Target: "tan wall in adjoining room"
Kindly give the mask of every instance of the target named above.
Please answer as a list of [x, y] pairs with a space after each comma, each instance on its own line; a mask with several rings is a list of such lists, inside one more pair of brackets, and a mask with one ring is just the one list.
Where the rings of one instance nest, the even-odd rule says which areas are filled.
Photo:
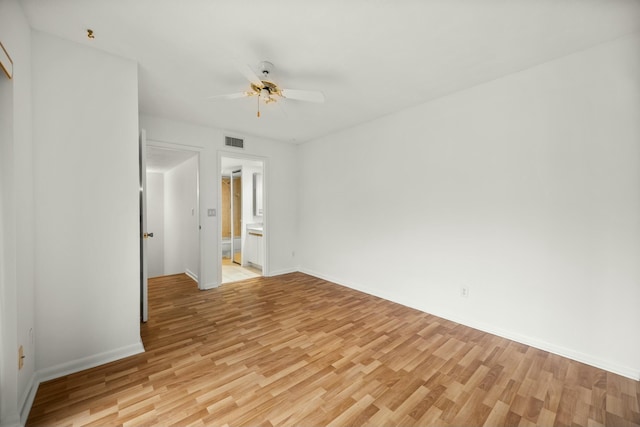
[[222, 203], [222, 210], [221, 214], [222, 218], [222, 238], [230, 238], [231, 236], [230, 204], [231, 199], [230, 196], [230, 178], [226, 177], [223, 177], [222, 180], [221, 197]]

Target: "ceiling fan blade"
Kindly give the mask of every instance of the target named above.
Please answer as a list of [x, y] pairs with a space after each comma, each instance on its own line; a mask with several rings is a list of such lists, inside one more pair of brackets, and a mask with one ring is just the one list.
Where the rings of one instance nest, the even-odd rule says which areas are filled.
[[276, 102], [276, 106], [278, 110], [281, 114], [283, 118], [287, 119], [288, 117], [288, 115], [284, 107], [283, 103], [279, 102]]
[[300, 90], [290, 89], [282, 89], [281, 92], [283, 97], [290, 99], [305, 101], [320, 103], [323, 103], [325, 100], [324, 93], [317, 91]]
[[253, 84], [257, 87], [261, 88], [264, 86], [261, 80], [248, 65], [244, 65], [238, 64], [237, 67], [241, 74], [242, 74]]
[[218, 100], [230, 100], [237, 99], [249, 96], [249, 93], [245, 92], [241, 92], [237, 93], [212, 96], [205, 99], [217, 101]]

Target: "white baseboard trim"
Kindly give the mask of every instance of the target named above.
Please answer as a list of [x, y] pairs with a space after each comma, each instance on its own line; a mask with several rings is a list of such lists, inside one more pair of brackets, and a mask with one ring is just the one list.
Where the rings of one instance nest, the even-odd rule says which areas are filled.
[[144, 348], [142, 342], [140, 342], [116, 349], [94, 355], [89, 356], [60, 364], [37, 372], [37, 379], [40, 383], [101, 365], [144, 352]]
[[27, 387], [24, 394], [19, 402], [20, 414], [20, 423], [23, 427], [25, 425], [32, 406], [40, 383], [37, 378], [37, 374], [35, 372], [30, 379]]
[[436, 310], [429, 310], [430, 314], [458, 323], [498, 336], [514, 341], [570, 359], [629, 378], [636, 381], [640, 380], [640, 371], [605, 360], [600, 359], [573, 349], [561, 346], [541, 340], [537, 338], [524, 335], [511, 331], [485, 324], [469, 319]]
[[624, 366], [594, 357], [575, 350], [557, 345], [532, 337], [527, 336], [514, 332], [484, 324], [480, 322], [435, 309], [425, 309], [411, 300], [405, 300], [394, 295], [374, 290], [358, 284], [351, 283], [307, 269], [300, 269], [304, 273], [316, 277], [371, 295], [431, 314], [466, 326], [523, 344], [564, 357], [638, 381], [640, 380], [640, 370]]
[[198, 276], [194, 273], [188, 269], [185, 272], [185, 274], [189, 276], [191, 278], [197, 283], [198, 283]]
[[300, 270], [299, 268], [290, 268], [286, 269], [283, 269], [279, 270], [271, 271], [265, 274], [265, 277], [270, 277], [282, 275], [297, 272], [301, 271]]
[[[263, 277], [270, 277], [282, 275], [296, 272], [300, 271], [298, 267], [283, 269], [274, 271], [266, 273], [263, 269]], [[211, 282], [198, 287], [201, 290], [208, 290], [212, 289], [217, 288], [221, 285], [221, 283]], [[189, 272], [185, 273], [189, 275]]]
[[209, 283], [205, 284], [201, 287], [199, 285], [199, 289], [202, 290], [208, 290], [216, 288], [220, 286], [220, 284], [212, 282], [213, 283]]
[[17, 422], [15, 425], [25, 426], [27, 420], [35, 398], [40, 383], [104, 364], [137, 354], [141, 353], [145, 351], [141, 341], [138, 343], [110, 351], [72, 361], [39, 371], [34, 373], [24, 394], [21, 399], [20, 404], [19, 425]]

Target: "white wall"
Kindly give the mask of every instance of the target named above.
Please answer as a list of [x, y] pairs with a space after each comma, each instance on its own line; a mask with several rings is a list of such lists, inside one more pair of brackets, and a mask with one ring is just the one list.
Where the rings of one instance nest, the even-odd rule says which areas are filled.
[[[640, 39], [637, 35], [611, 42], [306, 144], [300, 147], [300, 249], [302, 270], [429, 312], [568, 356], [636, 379], [640, 378], [640, 336], [633, 331], [640, 323], [640, 116]], [[460, 287], [469, 286], [469, 298], [460, 297]]]
[[164, 186], [165, 190], [164, 205], [165, 222], [164, 227], [165, 234], [164, 239], [164, 274], [168, 275], [173, 274], [186, 273], [198, 281], [199, 267], [199, 239], [197, 201], [197, 188], [198, 156], [189, 159], [179, 165], [164, 173]]
[[[19, 3], [14, 0], [0, 0], [0, 39], [14, 62], [14, 80], [8, 80], [4, 75], [0, 75], [0, 332], [0, 425], [8, 425], [18, 422], [21, 415], [23, 423], [27, 413], [24, 409], [35, 380], [35, 346], [30, 335], [35, 326], [34, 303], [34, 238], [33, 223], [34, 219], [31, 96], [31, 31]], [[19, 371], [17, 352], [20, 345], [24, 347], [24, 367]]]
[[149, 277], [155, 277], [164, 275], [164, 240], [165, 236], [164, 229], [165, 225], [164, 220], [164, 174], [155, 172], [147, 172], [146, 190], [147, 204], [147, 230], [154, 233], [154, 237], [147, 240], [148, 274]]
[[1, 353], [0, 378], [0, 425], [15, 423], [18, 417], [17, 388], [17, 356], [18, 351], [17, 336], [17, 296], [16, 261], [16, 233], [14, 163], [13, 108], [13, 84], [0, 74], [0, 317], [0, 349]]
[[[265, 201], [268, 216], [264, 216], [268, 233], [267, 263], [269, 268], [264, 270], [264, 275], [273, 275], [297, 270], [297, 261], [291, 254], [296, 250], [297, 236], [297, 178], [296, 173], [297, 147], [291, 144], [245, 135], [245, 150], [237, 150], [224, 147], [224, 131], [150, 116], [142, 115], [140, 119], [141, 127], [147, 130], [147, 140], [201, 148], [200, 157], [200, 178], [201, 258], [202, 289], [219, 286], [219, 274], [217, 262], [220, 257], [218, 245], [218, 217], [207, 217], [207, 209], [217, 209], [219, 192], [218, 183], [218, 152], [259, 156], [266, 158], [265, 173], [266, 196]], [[230, 136], [239, 136], [230, 132]]]
[[43, 379], [142, 351], [139, 328], [139, 222], [137, 65], [133, 62], [35, 31], [32, 35], [33, 69], [33, 130], [35, 162], [36, 236], [36, 343], [38, 350], [36, 366]]

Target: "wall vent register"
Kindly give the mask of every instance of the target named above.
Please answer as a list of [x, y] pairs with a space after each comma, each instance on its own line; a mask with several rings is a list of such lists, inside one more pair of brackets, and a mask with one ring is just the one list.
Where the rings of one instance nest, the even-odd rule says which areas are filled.
[[243, 139], [226, 136], [225, 139], [225, 146], [240, 148], [244, 148], [244, 141]]

